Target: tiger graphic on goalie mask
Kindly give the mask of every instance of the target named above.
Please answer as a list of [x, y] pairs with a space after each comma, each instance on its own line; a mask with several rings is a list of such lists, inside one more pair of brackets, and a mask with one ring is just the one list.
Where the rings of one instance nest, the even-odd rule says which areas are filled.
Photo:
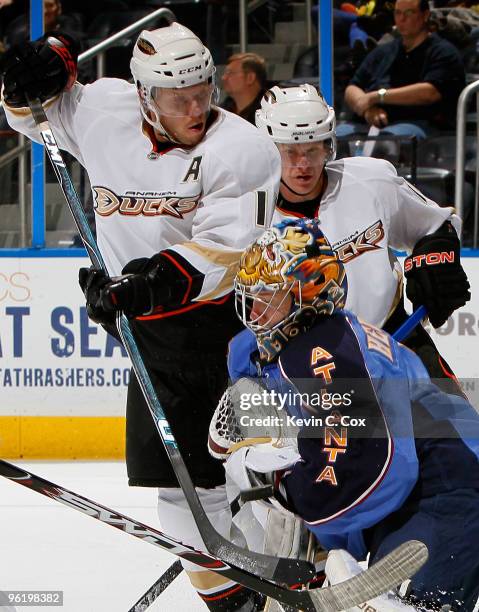
[[309, 328], [319, 314], [332, 314], [336, 308], [344, 308], [347, 294], [347, 279], [344, 267], [321, 230], [319, 219], [298, 219], [284, 221], [268, 230], [243, 253], [235, 281], [236, 307], [238, 315], [246, 326], [256, 334], [261, 355], [267, 361], [271, 360], [280, 348], [300, 331]]

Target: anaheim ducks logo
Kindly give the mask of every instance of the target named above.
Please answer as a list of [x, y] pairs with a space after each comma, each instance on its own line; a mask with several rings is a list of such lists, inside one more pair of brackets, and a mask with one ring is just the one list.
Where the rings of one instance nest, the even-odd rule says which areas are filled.
[[165, 215], [180, 219], [197, 208], [201, 195], [187, 197], [165, 196], [150, 196], [126, 195], [118, 196], [109, 189], [102, 187], [93, 187], [94, 197], [94, 209], [97, 214], [104, 217], [110, 216], [115, 213], [125, 216], [138, 216], [153, 217]]
[[137, 43], [137, 46], [139, 50], [148, 55], [153, 55], [156, 53], [155, 49], [152, 44], [143, 38], [140, 38]]
[[334, 246], [334, 249], [339, 258], [342, 263], [347, 263], [366, 252], [382, 248], [376, 244], [381, 241], [385, 235], [383, 225], [381, 220], [378, 220], [362, 232], [352, 236], [340, 246]]

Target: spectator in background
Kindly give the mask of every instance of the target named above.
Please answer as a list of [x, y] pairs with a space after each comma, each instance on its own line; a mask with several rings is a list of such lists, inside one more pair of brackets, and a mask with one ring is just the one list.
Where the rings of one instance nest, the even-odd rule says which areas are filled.
[[222, 77], [222, 86], [224, 90], [228, 95], [222, 105], [223, 108], [240, 116], [255, 125], [255, 111], [260, 107], [262, 97], [266, 89], [266, 66], [264, 58], [254, 53], [240, 53], [232, 55], [228, 58], [227, 65]]
[[355, 121], [338, 126], [337, 135], [344, 136], [367, 130], [370, 125], [399, 136], [415, 136], [422, 138], [435, 133], [439, 128], [452, 127], [456, 112], [457, 99], [465, 84], [465, 72], [459, 53], [453, 45], [435, 34], [429, 33], [428, 22], [430, 12], [427, 0], [396, 0], [394, 12], [395, 25], [400, 36], [391, 42], [379, 45], [363, 61], [345, 91], [345, 102], [356, 115]]
[[[59, 30], [72, 35], [78, 40], [82, 39], [81, 25], [74, 16], [66, 15], [62, 15], [62, 4], [60, 0], [44, 0], [44, 31], [49, 32]], [[8, 25], [5, 31], [5, 47], [8, 49], [29, 39], [29, 20], [28, 11], [15, 19]]]
[[44, 27], [45, 31], [53, 30], [59, 27], [60, 16], [62, 12], [62, 6], [60, 0], [44, 0]]

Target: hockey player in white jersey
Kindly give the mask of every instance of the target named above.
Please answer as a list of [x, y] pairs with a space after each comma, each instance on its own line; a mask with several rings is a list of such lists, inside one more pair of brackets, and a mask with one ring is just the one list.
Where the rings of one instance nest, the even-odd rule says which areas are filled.
[[[226, 354], [228, 341], [239, 329], [232, 302], [232, 283], [241, 251], [271, 223], [280, 177], [280, 155], [271, 140], [240, 118], [216, 107], [215, 68], [209, 51], [191, 31], [177, 24], [139, 34], [130, 65], [135, 83], [105, 78], [85, 86], [75, 82], [76, 54], [73, 39], [58, 32], [14, 48], [3, 57], [3, 101], [9, 124], [37, 142], [40, 136], [28, 108], [26, 94], [44, 102], [50, 124], [61, 147], [76, 157], [87, 170], [92, 186], [98, 244], [109, 274], [93, 269], [81, 269], [80, 280], [90, 317], [112, 330], [116, 310], [121, 310], [131, 319], [135, 337], [200, 498], [216, 529], [228, 533], [230, 513], [223, 487], [223, 468], [209, 456], [206, 445], [209, 420], [227, 383]], [[159, 515], [163, 530], [200, 549], [204, 547], [160, 441], [134, 375], [128, 388], [126, 450], [129, 485], [159, 487]], [[240, 586], [185, 562], [192, 582], [211, 610], [252, 610], [252, 594]]]
[[[264, 95], [261, 107], [256, 114], [256, 126], [278, 146], [282, 161], [282, 178], [275, 216], [276, 223], [286, 217], [319, 217], [335, 251], [346, 269], [349, 289], [346, 307], [362, 319], [393, 333], [406, 318], [403, 302], [403, 284], [401, 267], [391, 249], [411, 252], [405, 263], [406, 293], [416, 307], [422, 304], [426, 306], [433, 327], [442, 326], [454, 310], [462, 306], [470, 299], [469, 284], [460, 262], [460, 245], [456, 230], [461, 222], [451, 207], [439, 207], [398, 174], [388, 161], [366, 157], [358, 157], [336, 160], [335, 112], [313, 86], [306, 84], [298, 87], [286, 88], [274, 87]], [[451, 391], [456, 387], [455, 383], [446, 384], [454, 375], [423, 327], [419, 325], [404, 343], [421, 357], [432, 377], [438, 379]]]

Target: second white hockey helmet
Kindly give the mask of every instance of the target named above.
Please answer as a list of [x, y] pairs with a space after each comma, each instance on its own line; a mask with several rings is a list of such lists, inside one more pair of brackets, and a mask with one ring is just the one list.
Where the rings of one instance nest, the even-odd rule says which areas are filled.
[[256, 126], [278, 144], [298, 144], [331, 140], [331, 153], [329, 159], [334, 159], [336, 152], [336, 121], [334, 109], [328, 105], [322, 95], [311, 84], [304, 84], [299, 86], [286, 88], [275, 86], [266, 92], [261, 103], [261, 108], [256, 111]]
[[[180, 89], [196, 85], [205, 84], [205, 88], [210, 90], [205, 110], [209, 110], [210, 105], [215, 102], [216, 89], [215, 84], [215, 68], [211, 54], [196, 35], [187, 28], [175, 22], [168, 26], [151, 31], [145, 30], [141, 32], [135, 45], [130, 66], [132, 74], [140, 96], [142, 114], [150, 124], [157, 128], [162, 129], [160, 119], [161, 109], [156, 101], [158, 92], [161, 88], [174, 89]], [[181, 114], [180, 108], [177, 114]]]

